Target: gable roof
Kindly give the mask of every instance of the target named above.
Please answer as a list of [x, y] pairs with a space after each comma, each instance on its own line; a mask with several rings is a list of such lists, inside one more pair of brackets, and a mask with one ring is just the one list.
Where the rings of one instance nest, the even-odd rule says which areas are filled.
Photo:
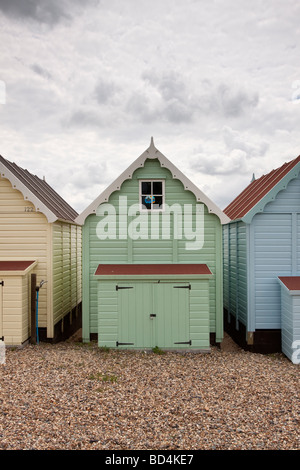
[[269, 173], [260, 177], [259, 179], [255, 179], [224, 209], [224, 213], [232, 220], [236, 220], [241, 219], [245, 222], [250, 223], [254, 215], [259, 212], [262, 212], [266, 204], [274, 200], [279, 191], [283, 190], [291, 180], [298, 177], [300, 170], [300, 156], [287, 163], [284, 163], [281, 167], [274, 169]]
[[0, 155], [0, 176], [9, 180], [13, 188], [19, 190], [23, 195], [25, 199], [33, 203], [37, 211], [43, 213], [47, 218], [49, 222], [53, 222], [59, 219], [70, 222], [74, 222], [78, 214], [53, 188], [49, 186], [47, 182], [32, 174], [27, 170], [22, 168], [16, 164], [9, 161]]
[[158, 159], [161, 167], [166, 168], [171, 172], [174, 179], [180, 180], [183, 184], [185, 190], [189, 190], [195, 195], [197, 202], [203, 202], [207, 207], [209, 212], [216, 214], [219, 218], [222, 224], [229, 222], [228, 218], [221, 209], [220, 209], [193, 183], [172, 163], [156, 148], [152, 136], [149, 148], [144, 152], [103, 192], [76, 218], [77, 223], [83, 224], [87, 216], [94, 213], [95, 214], [98, 207], [101, 203], [108, 202], [110, 195], [115, 191], [120, 190], [122, 184], [126, 179], [131, 179], [135, 170], [144, 166], [146, 159]]

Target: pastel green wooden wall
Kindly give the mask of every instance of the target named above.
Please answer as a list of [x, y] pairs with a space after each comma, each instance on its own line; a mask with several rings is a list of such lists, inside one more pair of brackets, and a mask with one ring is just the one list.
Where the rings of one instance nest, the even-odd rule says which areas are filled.
[[[214, 275], [209, 282], [210, 324], [210, 332], [215, 332], [217, 341], [221, 341], [223, 337], [223, 305], [222, 274], [222, 228], [219, 218], [214, 214], [209, 213], [206, 206], [204, 206], [204, 244], [201, 250], [186, 250], [186, 239], [177, 240], [171, 239], [163, 239], [161, 231], [158, 239], [133, 240], [129, 237], [123, 240], [118, 239], [114, 240], [109, 239], [101, 240], [97, 237], [96, 229], [101, 217], [93, 214], [86, 218], [83, 228], [83, 341], [89, 341], [91, 333], [98, 333], [98, 285], [94, 275], [98, 264], [104, 264], [151, 263], [155, 264], [168, 263], [206, 263]], [[196, 211], [196, 199], [193, 193], [184, 189], [183, 185], [180, 181], [173, 178], [169, 170], [161, 167], [158, 160], [146, 160], [144, 167], [137, 169], [130, 180], [126, 180], [122, 185], [119, 191], [113, 193], [108, 202], [114, 206], [118, 215], [119, 196], [126, 196], [128, 206], [139, 203], [139, 180], [143, 178], [147, 179], [160, 178], [165, 180], [165, 201], [170, 207], [174, 204], [192, 204]]]
[[247, 226], [244, 222], [238, 221], [223, 226], [223, 261], [224, 259], [223, 274], [224, 307], [228, 314], [232, 315], [235, 319], [237, 328], [239, 320], [242, 324], [247, 325], [248, 301], [248, 255]]

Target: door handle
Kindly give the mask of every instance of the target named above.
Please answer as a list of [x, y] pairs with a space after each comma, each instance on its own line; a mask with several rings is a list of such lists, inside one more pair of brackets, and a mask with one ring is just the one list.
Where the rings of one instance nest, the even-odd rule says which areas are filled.
[[150, 314], [150, 318], [156, 317], [156, 314]]

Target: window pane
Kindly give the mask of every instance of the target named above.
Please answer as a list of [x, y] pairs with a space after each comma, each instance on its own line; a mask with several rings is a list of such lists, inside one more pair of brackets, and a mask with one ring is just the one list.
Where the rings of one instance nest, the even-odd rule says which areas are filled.
[[159, 207], [162, 206], [163, 202], [163, 200], [162, 196], [155, 196], [154, 208], [157, 209], [161, 208]]
[[153, 184], [153, 194], [156, 195], [162, 195], [162, 182], [160, 182], [154, 181]]
[[146, 207], [146, 209], [151, 209], [151, 201], [152, 201], [151, 197], [147, 196], [142, 196], [142, 205]]
[[151, 182], [142, 182], [142, 194], [144, 195], [151, 194]]

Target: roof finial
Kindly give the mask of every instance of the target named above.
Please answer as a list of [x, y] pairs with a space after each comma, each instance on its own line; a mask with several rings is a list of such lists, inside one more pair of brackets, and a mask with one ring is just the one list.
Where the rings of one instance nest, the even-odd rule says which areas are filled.
[[255, 181], [256, 177], [255, 179], [255, 175], [254, 172], [252, 178], [251, 182]]
[[150, 145], [147, 151], [148, 155], [149, 153], [149, 158], [156, 158], [157, 149], [156, 148], [154, 144], [154, 140], [152, 136], [151, 139]]

